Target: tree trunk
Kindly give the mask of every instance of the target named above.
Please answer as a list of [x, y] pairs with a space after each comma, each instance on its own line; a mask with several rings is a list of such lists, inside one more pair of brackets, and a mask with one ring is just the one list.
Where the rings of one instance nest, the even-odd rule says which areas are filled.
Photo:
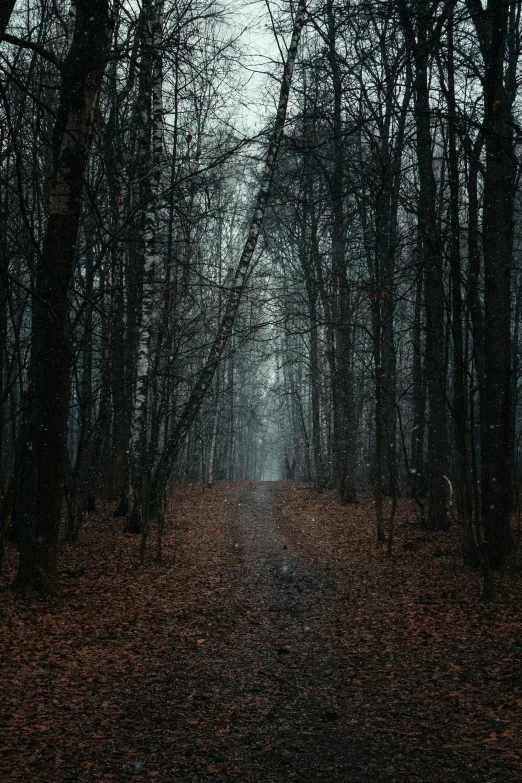
[[56, 555], [62, 505], [71, 337], [68, 330], [69, 290], [73, 269], [93, 114], [107, 60], [110, 40], [108, 0], [79, 0], [76, 4], [76, 22], [70, 49], [63, 64], [60, 100], [52, 139], [53, 165], [50, 206], [41, 255], [38, 262], [33, 309], [30, 373], [30, 397], [24, 473], [32, 484], [24, 494], [23, 531], [19, 568], [13, 587], [20, 591], [35, 591], [42, 595], [54, 592], [57, 587]]
[[320, 380], [318, 326], [316, 293], [315, 292], [310, 295], [309, 303], [311, 324], [310, 345], [310, 374], [311, 396], [312, 420], [312, 444], [314, 464], [315, 490], [321, 493], [324, 488], [324, 470], [321, 437], [320, 402]]
[[412, 342], [413, 359], [412, 364], [412, 421], [410, 471], [411, 496], [417, 500], [424, 496], [426, 487], [424, 467], [426, 409], [426, 388], [425, 377], [422, 359], [422, 319], [423, 279], [422, 267], [419, 263], [416, 274], [415, 293]]
[[481, 408], [481, 488], [484, 541], [490, 564], [499, 568], [515, 548], [510, 527], [512, 495], [511, 419], [510, 380], [511, 367], [510, 300], [510, 285], [513, 248], [513, 206], [516, 160], [514, 155], [511, 110], [513, 96], [509, 95], [504, 82], [504, 62], [508, 32], [508, 5], [502, 0], [489, 0], [485, 13], [480, 0], [467, 0], [480, 40], [484, 61], [484, 123], [486, 162], [484, 180], [482, 241], [484, 256], [484, 339], [483, 352], [484, 382], [484, 404]]
[[328, 56], [333, 85], [334, 102], [333, 117], [333, 172], [330, 186], [332, 206], [332, 269], [337, 288], [338, 301], [336, 317], [336, 367], [334, 380], [336, 397], [338, 401], [339, 427], [339, 490], [342, 503], [354, 503], [357, 498], [355, 480], [356, 422], [353, 379], [351, 356], [353, 335], [352, 330], [351, 295], [346, 265], [346, 222], [344, 204], [344, 141], [342, 137], [342, 83], [335, 38], [336, 34], [333, 1], [328, 0], [326, 8], [328, 24]]
[[230, 481], [234, 480], [234, 452], [235, 426], [234, 391], [234, 356], [232, 355], [229, 361], [229, 395], [230, 399], [229, 412], [228, 443], [227, 468], [227, 479]]
[[[149, 382], [149, 360], [155, 290], [154, 277], [158, 266], [156, 256], [157, 203], [160, 189], [163, 131], [162, 87], [162, 42], [163, 0], [157, 0], [155, 4], [150, 2], [144, 24], [141, 99], [140, 152], [143, 156], [144, 172], [142, 196], [143, 212], [143, 253], [141, 307], [136, 356], [136, 370], [129, 447], [129, 479], [127, 532], [142, 533], [142, 559], [148, 531], [148, 498], [149, 484], [147, 450], [147, 417]], [[152, 97], [148, 88], [152, 82]]]
[[207, 478], [207, 487], [212, 489], [214, 482], [214, 477], [215, 459], [217, 440], [220, 409], [220, 374], [218, 369], [216, 381], [216, 397], [213, 421], [211, 444], [209, 455]]
[[444, 366], [444, 291], [442, 269], [442, 258], [436, 208], [436, 183], [434, 173], [430, 119], [431, 115], [428, 79], [429, 32], [426, 15], [419, 13], [417, 19], [417, 40], [414, 53], [415, 61], [414, 94], [417, 154], [419, 170], [419, 201], [418, 216], [422, 245], [422, 256], [424, 265], [426, 329], [425, 362], [429, 407], [428, 432], [428, 496], [429, 506], [427, 525], [433, 529], [445, 529], [449, 526], [446, 511], [446, 483], [444, 477], [447, 455], [447, 434]]
[[15, 5], [15, 0], [3, 0], [0, 4], [0, 40], [2, 39], [7, 27], [13, 10]]
[[455, 494], [457, 513], [462, 526], [462, 542], [463, 554], [465, 562], [476, 561], [476, 556], [472, 526], [472, 510], [469, 431], [470, 426], [467, 403], [468, 397], [463, 332], [462, 278], [460, 248], [459, 193], [459, 175], [456, 133], [457, 110], [455, 96], [454, 65], [453, 16], [448, 23], [448, 60], [447, 64], [448, 76], [447, 98], [448, 108], [448, 166], [450, 193], [450, 264], [452, 303], [452, 319], [451, 328], [453, 340], [453, 404], [452, 409], [455, 450]]

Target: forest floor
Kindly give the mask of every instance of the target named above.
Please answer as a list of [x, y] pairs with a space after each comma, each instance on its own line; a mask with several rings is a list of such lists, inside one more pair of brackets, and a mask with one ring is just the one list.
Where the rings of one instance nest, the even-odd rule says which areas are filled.
[[522, 780], [522, 587], [520, 577], [497, 576], [497, 594], [488, 605], [480, 601], [480, 575], [461, 565], [457, 530], [433, 534], [420, 529], [408, 500], [400, 503], [393, 557], [375, 545], [372, 503], [342, 508], [332, 494], [317, 495], [303, 483], [241, 483], [180, 491], [170, 505], [162, 564], [155, 563], [152, 550], [144, 567], [137, 564], [138, 539], [121, 533], [122, 522], [102, 515], [87, 522], [78, 545], [61, 547], [62, 596], [45, 604], [13, 596], [7, 588], [16, 565], [13, 549], [0, 584], [0, 781], [47, 783], [110, 781], [256, 781], [271, 782], [320, 780], [353, 783], [460, 782], [511, 783]]

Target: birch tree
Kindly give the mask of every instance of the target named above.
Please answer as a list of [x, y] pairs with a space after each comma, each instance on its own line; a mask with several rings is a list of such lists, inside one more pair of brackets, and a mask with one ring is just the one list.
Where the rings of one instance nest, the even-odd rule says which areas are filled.
[[143, 218], [143, 243], [141, 306], [136, 355], [136, 376], [133, 401], [129, 453], [128, 525], [127, 532], [141, 532], [146, 541], [148, 513], [143, 514], [148, 495], [147, 445], [147, 408], [150, 348], [155, 292], [155, 275], [158, 271], [156, 248], [157, 215], [160, 186], [163, 142], [162, 55], [163, 0], [150, 1], [144, 8], [145, 14], [143, 37], [140, 139], [139, 152], [147, 169], [142, 180]]

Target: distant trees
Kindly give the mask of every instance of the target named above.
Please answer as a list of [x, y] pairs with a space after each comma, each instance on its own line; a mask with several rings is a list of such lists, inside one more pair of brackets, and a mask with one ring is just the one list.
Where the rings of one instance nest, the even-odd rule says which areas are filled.
[[[517, 203], [517, 80], [521, 36], [519, 3], [436, 2], [427, 6], [414, 0], [392, 0], [387, 3], [357, 2], [346, 9], [327, 2], [314, 17], [315, 36], [309, 33], [301, 67], [299, 118], [288, 141], [278, 184], [285, 204], [300, 205], [288, 218], [275, 224], [284, 239], [270, 242], [269, 250], [276, 259], [282, 243], [286, 257], [301, 259], [280, 302], [288, 325], [309, 358], [301, 393], [306, 424], [315, 432], [312, 461], [316, 477], [338, 487], [341, 498], [351, 500], [343, 488], [352, 471], [335, 456], [353, 459], [359, 495], [371, 486], [375, 496], [378, 540], [385, 539], [383, 498], [407, 490], [417, 499], [424, 526], [445, 529], [450, 523], [449, 502], [462, 528], [464, 557], [487, 568], [504, 563], [514, 549], [510, 521], [519, 476], [517, 436], [520, 431], [518, 329], [519, 278], [512, 275], [520, 237]], [[348, 446], [339, 438], [339, 394], [349, 396], [356, 431]], [[343, 359], [343, 335], [351, 323], [348, 358]], [[306, 459], [297, 466], [296, 475], [306, 476]], [[307, 304], [295, 312], [297, 291]], [[317, 387], [325, 390], [317, 412]], [[333, 182], [337, 200], [331, 200]]]

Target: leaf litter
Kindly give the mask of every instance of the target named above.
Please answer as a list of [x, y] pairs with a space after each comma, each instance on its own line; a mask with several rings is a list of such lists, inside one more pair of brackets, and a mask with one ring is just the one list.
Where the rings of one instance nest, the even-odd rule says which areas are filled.
[[[85, 526], [80, 543], [61, 546], [62, 596], [46, 603], [16, 598], [8, 591], [9, 571], [1, 577], [0, 780], [45, 783], [72, 781], [308, 781], [395, 782], [483, 781], [505, 783], [522, 779], [522, 601], [520, 581], [509, 575], [497, 576], [498, 588], [491, 604], [479, 601], [479, 575], [461, 564], [458, 530], [438, 534], [419, 529], [410, 501], [400, 500], [393, 557], [375, 544], [373, 504], [341, 506], [331, 493], [316, 494], [304, 483], [218, 483], [213, 490], [180, 489], [170, 503], [162, 564], [154, 561], [152, 548], [144, 567], [137, 566], [137, 539], [121, 533], [121, 521], [113, 520], [108, 508]], [[15, 551], [9, 550], [10, 577], [16, 564]]]

